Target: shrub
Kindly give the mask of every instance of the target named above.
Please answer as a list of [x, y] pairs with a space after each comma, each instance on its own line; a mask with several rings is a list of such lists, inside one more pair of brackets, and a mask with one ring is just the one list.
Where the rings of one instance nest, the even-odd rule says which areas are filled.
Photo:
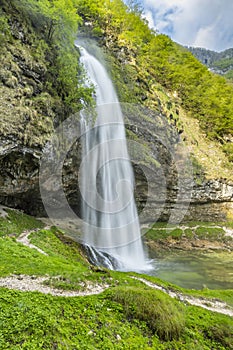
[[157, 334], [161, 340], [170, 340], [179, 338], [185, 326], [184, 308], [178, 301], [172, 299], [163, 292], [156, 290], [150, 290], [131, 287], [123, 288], [118, 287], [112, 297], [113, 300], [119, 303], [123, 306], [123, 311], [130, 320], [134, 319], [145, 322], [151, 331]]

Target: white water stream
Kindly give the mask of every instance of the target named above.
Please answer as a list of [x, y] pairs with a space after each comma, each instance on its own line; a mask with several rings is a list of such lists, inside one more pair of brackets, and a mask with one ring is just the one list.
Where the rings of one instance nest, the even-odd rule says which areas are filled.
[[[124, 124], [122, 113], [114, 87], [104, 66], [85, 49], [80, 47], [81, 60], [90, 81], [86, 84], [93, 84], [95, 88], [96, 106], [96, 115], [90, 117], [92, 113], [83, 111], [81, 121], [82, 135], [82, 144], [83, 154], [80, 174], [83, 203], [84, 241], [97, 264], [104, 263], [105, 266], [122, 270], [128, 270], [141, 271], [149, 268], [146, 259], [141, 238], [139, 221], [133, 193], [134, 189], [134, 176], [127, 149]], [[113, 263], [108, 259], [108, 255], [113, 257]]]

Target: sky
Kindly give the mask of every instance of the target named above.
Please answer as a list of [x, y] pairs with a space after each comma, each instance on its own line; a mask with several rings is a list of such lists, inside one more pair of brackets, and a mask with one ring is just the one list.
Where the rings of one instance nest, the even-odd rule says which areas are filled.
[[183, 45], [199, 47], [203, 47], [211, 50], [220, 51], [233, 47], [233, 0], [139, 0], [144, 8], [144, 15], [148, 20], [150, 27], [156, 29], [159, 33], [163, 33], [168, 35], [175, 41]]

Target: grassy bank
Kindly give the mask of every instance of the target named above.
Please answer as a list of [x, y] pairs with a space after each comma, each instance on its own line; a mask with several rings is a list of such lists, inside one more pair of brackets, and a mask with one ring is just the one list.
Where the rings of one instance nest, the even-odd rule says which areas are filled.
[[232, 222], [217, 223], [205, 222], [189, 222], [182, 224], [178, 225], [168, 224], [164, 222], [157, 222], [148, 229], [144, 229], [145, 237], [146, 241], [151, 241], [150, 240], [159, 242], [168, 241], [170, 238], [179, 242], [186, 239], [190, 241], [195, 240], [205, 240], [210, 242], [214, 242], [216, 241], [232, 245], [233, 241], [231, 236], [227, 234], [227, 230], [232, 230], [233, 224]]
[[[90, 266], [82, 252], [80, 245], [72, 241], [56, 228], [44, 228], [41, 222], [20, 212], [14, 211], [8, 211], [8, 215], [0, 218], [1, 236], [0, 241], [1, 253], [0, 276], [18, 275], [45, 276], [49, 278], [47, 283], [54, 287], [64, 290], [71, 290], [85, 289], [87, 283], [108, 284], [109, 288], [101, 294], [83, 297], [56, 297], [38, 292], [25, 292], [0, 288], [1, 309], [0, 314], [0, 349], [136, 349], [232, 349], [233, 325], [233, 318], [183, 303], [179, 300], [173, 299], [162, 291], [154, 290], [137, 280], [131, 278], [132, 274], [101, 269]], [[216, 297], [233, 305], [232, 293], [224, 291], [189, 291], [169, 284], [153, 277], [143, 276], [151, 281], [167, 288], [212, 299]], [[24, 229], [31, 230], [30, 241], [48, 254], [44, 255], [15, 240]]]

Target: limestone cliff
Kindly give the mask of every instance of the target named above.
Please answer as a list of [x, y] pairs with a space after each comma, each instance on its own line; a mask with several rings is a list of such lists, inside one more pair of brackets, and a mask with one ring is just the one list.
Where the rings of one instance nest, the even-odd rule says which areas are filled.
[[[65, 91], [61, 89], [62, 83], [59, 79], [59, 51], [53, 42], [48, 40], [43, 28], [39, 31], [28, 17], [30, 12], [23, 13], [19, 1], [10, 2], [2, 1], [0, 10], [1, 28], [0, 100], [0, 192], [0, 202], [9, 206], [22, 209], [31, 214], [40, 214], [44, 213], [40, 197], [38, 177], [39, 163], [44, 145], [53, 132], [55, 127], [71, 113], [79, 109], [67, 105]], [[74, 49], [72, 59], [78, 62], [78, 53]], [[82, 93], [78, 91], [81, 99], [85, 100]]]
[[[168, 220], [174, 211], [177, 221], [182, 216], [184, 211], [189, 207], [184, 220], [223, 220], [232, 215], [233, 205], [233, 194], [232, 173], [226, 165], [227, 161], [225, 155], [218, 147], [216, 142], [208, 141], [200, 130], [197, 122], [185, 113], [175, 92], [172, 94], [150, 77], [150, 73], [141, 70], [134, 52], [116, 39], [110, 31], [98, 41], [102, 48], [108, 68], [117, 89], [121, 102], [136, 102], [138, 115], [130, 114], [128, 110], [123, 111], [125, 115], [128, 139], [143, 145], [143, 161], [133, 160], [136, 179], [136, 196], [139, 212], [146, 211], [145, 216], [149, 221]], [[49, 47], [46, 42], [16, 8], [5, 4], [2, 9], [4, 43], [1, 47], [0, 88], [0, 112], [1, 116], [0, 135], [0, 203], [22, 209], [29, 213], [37, 215], [45, 214], [40, 197], [38, 178], [39, 163], [44, 146], [56, 126], [67, 117], [67, 105], [61, 93], [56, 91], [56, 72], [51, 69], [57, 54], [54, 46]], [[63, 183], [68, 198], [73, 208], [79, 212], [79, 192], [77, 184], [78, 168], [80, 161], [80, 147], [78, 142], [69, 153], [64, 166]], [[177, 171], [177, 161], [182, 163], [185, 159], [182, 154], [184, 149], [188, 149], [194, 173], [192, 177], [188, 174], [182, 174], [182, 191], [189, 193], [192, 187], [191, 197], [186, 201], [185, 195], [178, 207], [176, 204], [180, 191], [179, 175]], [[81, 34], [87, 32], [85, 22]], [[183, 148], [179, 147], [179, 142], [183, 142]]]

